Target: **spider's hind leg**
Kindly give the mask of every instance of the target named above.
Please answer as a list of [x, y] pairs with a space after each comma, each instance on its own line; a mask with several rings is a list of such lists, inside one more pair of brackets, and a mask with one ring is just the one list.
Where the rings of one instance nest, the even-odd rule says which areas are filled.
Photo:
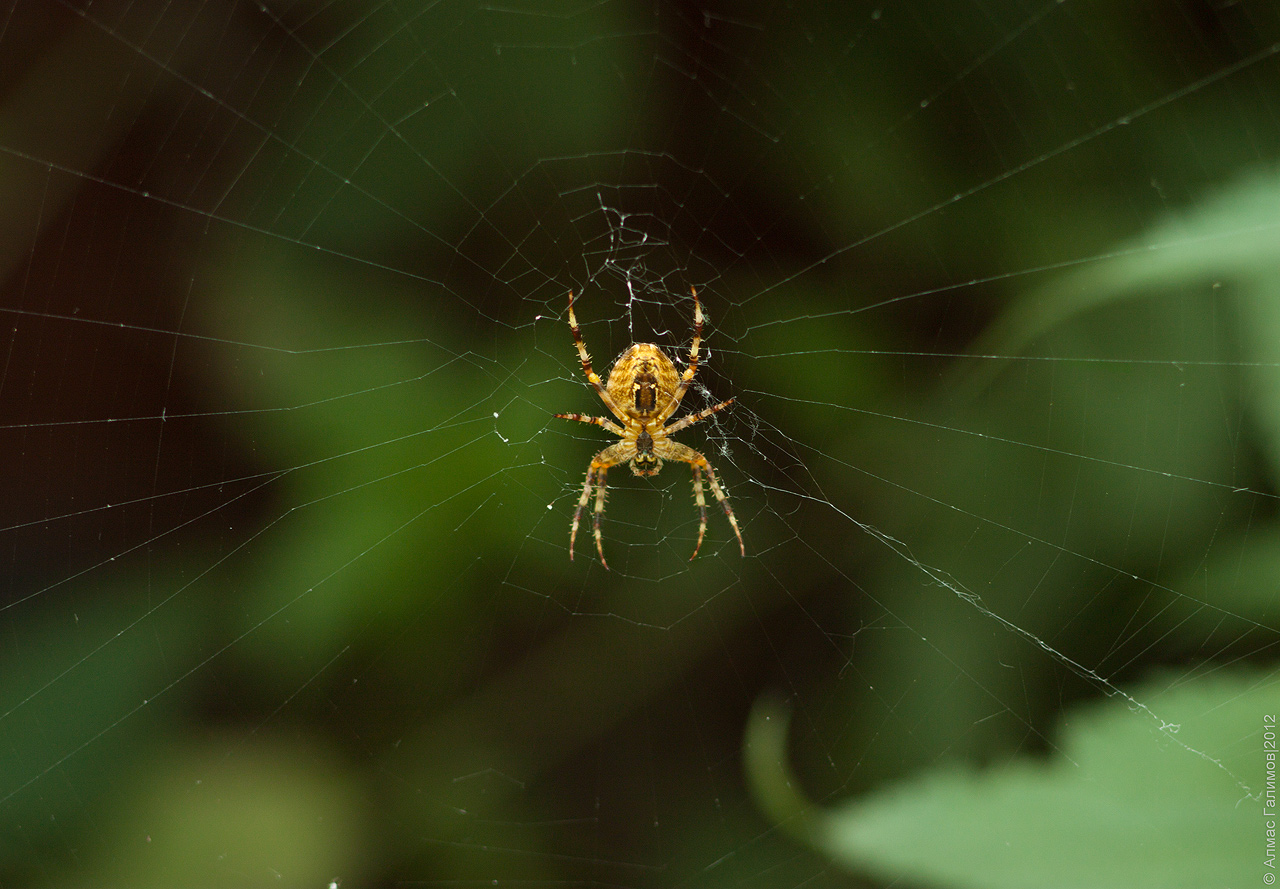
[[593, 368], [591, 359], [582, 338], [580, 328], [573, 310], [574, 294], [570, 290], [568, 308], [568, 319], [571, 331], [584, 373], [590, 383], [611, 413], [621, 419], [625, 420], [625, 415], [613, 400], [601, 379]]

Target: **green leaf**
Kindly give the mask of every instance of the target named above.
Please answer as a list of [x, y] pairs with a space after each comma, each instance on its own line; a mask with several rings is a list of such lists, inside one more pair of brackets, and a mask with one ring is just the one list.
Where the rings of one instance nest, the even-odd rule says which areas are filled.
[[[776, 792], [779, 779], [760, 766], [761, 753], [749, 769], [761, 803], [784, 824], [803, 827], [806, 840], [849, 868], [893, 880], [904, 879], [927, 886], [1023, 889], [1027, 887], [1165, 889], [1262, 884], [1263, 874], [1275, 872], [1265, 858], [1266, 824], [1258, 794], [1265, 778], [1261, 739], [1265, 716], [1280, 711], [1280, 696], [1269, 678], [1238, 675], [1139, 689], [1133, 696], [1170, 723], [1160, 724], [1147, 712], [1118, 699], [1081, 709], [1064, 723], [1062, 737], [1046, 761], [1027, 758], [982, 772], [942, 769], [815, 816], [811, 811], [801, 819], [794, 803]], [[748, 738], [767, 747], [776, 735]]]
[[1070, 317], [1119, 300], [1146, 296], [1173, 288], [1226, 279], [1251, 282], [1272, 277], [1280, 261], [1280, 227], [1275, 210], [1280, 200], [1280, 178], [1268, 172], [1251, 172], [1183, 214], [1173, 216], [1131, 242], [1121, 245], [1108, 255], [1081, 260], [1073, 273], [1058, 276], [1014, 307], [973, 347], [977, 353], [1018, 354], [1038, 337]]

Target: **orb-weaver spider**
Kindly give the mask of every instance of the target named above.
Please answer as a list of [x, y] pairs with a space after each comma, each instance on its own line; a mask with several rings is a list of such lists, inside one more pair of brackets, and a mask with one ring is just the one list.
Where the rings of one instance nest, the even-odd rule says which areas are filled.
[[572, 560], [581, 514], [590, 500], [593, 486], [596, 490], [593, 518], [593, 532], [601, 564], [608, 568], [603, 552], [600, 524], [605, 502], [605, 475], [610, 468], [627, 462], [636, 476], [653, 476], [661, 470], [664, 460], [685, 462], [692, 467], [695, 499], [700, 513], [698, 536], [691, 560], [697, 555], [706, 532], [707, 519], [702, 478], [704, 471], [712, 491], [726, 515], [739, 543], [741, 554], [746, 552], [736, 518], [709, 462], [701, 452], [669, 439], [672, 435], [734, 403], [732, 398], [666, 425], [690, 387], [696, 373], [704, 318], [695, 288], [690, 287], [694, 302], [694, 332], [687, 368], [681, 375], [661, 347], [650, 343], [633, 344], [622, 353], [609, 370], [607, 386], [594, 371], [573, 310], [574, 293], [569, 293], [568, 320], [586, 377], [604, 403], [621, 424], [607, 418], [573, 413], [554, 415], [559, 418], [601, 426], [622, 439], [599, 452], [592, 458], [571, 525], [570, 556]]

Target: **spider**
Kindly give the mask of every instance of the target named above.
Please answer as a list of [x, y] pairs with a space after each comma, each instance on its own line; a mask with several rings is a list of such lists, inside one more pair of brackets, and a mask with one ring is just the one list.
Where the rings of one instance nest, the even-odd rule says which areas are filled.
[[702, 477], [704, 473], [737, 538], [743, 556], [745, 549], [736, 518], [709, 462], [701, 452], [671, 440], [670, 436], [734, 403], [732, 398], [666, 425], [692, 383], [697, 369], [703, 319], [696, 288], [690, 287], [694, 302], [694, 332], [687, 368], [681, 376], [672, 361], [659, 346], [649, 343], [633, 344], [622, 353], [611, 368], [606, 386], [594, 370], [573, 311], [574, 293], [569, 293], [568, 320], [586, 377], [604, 403], [621, 425], [606, 417], [586, 416], [578, 413], [556, 414], [555, 417], [601, 426], [622, 439], [599, 452], [592, 458], [571, 525], [570, 546], [571, 561], [581, 516], [595, 487], [593, 533], [601, 564], [608, 569], [603, 551], [600, 524], [605, 502], [605, 475], [610, 468], [627, 462], [635, 476], [656, 476], [665, 460], [685, 462], [692, 467], [695, 499], [700, 513], [698, 536], [691, 560], [696, 556], [706, 532], [707, 518]]

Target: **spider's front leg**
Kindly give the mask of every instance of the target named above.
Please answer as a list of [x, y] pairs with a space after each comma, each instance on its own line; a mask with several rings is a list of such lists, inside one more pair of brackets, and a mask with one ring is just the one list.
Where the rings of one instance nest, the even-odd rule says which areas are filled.
[[694, 449], [680, 443], [665, 439], [654, 449], [663, 459], [683, 462], [690, 465], [694, 476], [694, 494], [700, 517], [698, 537], [691, 560], [696, 556], [705, 535], [706, 523], [706, 506], [702, 483], [704, 474], [714, 496], [724, 512], [738, 541], [741, 554], [745, 556], [745, 547], [737, 520], [729, 503], [727, 495], [719, 484], [713, 468], [703, 455]]
[[[570, 560], [574, 559], [576, 536], [579, 527], [581, 514], [589, 501], [592, 489], [598, 475], [600, 476], [601, 492], [603, 494], [603, 472], [598, 473], [593, 462], [587, 473], [582, 493], [575, 510], [571, 526], [570, 551]], [[599, 510], [597, 509], [594, 523], [596, 530], [597, 542], [599, 546]], [[601, 562], [607, 567], [601, 551]]]
[[635, 454], [634, 445], [624, 442], [620, 442], [596, 454], [590, 464], [571, 524], [570, 551], [570, 559], [573, 560], [575, 543], [582, 513], [590, 501], [593, 486], [596, 491], [593, 519], [593, 533], [599, 557], [603, 567], [608, 571], [608, 566], [603, 552], [601, 526], [601, 520], [605, 505], [606, 473], [611, 467], [630, 460]]
[[608, 566], [603, 553], [601, 529], [601, 518], [604, 510], [606, 486], [605, 477], [609, 467], [602, 467], [597, 471], [596, 497], [593, 515], [593, 532], [598, 554], [603, 567], [608, 571]]

